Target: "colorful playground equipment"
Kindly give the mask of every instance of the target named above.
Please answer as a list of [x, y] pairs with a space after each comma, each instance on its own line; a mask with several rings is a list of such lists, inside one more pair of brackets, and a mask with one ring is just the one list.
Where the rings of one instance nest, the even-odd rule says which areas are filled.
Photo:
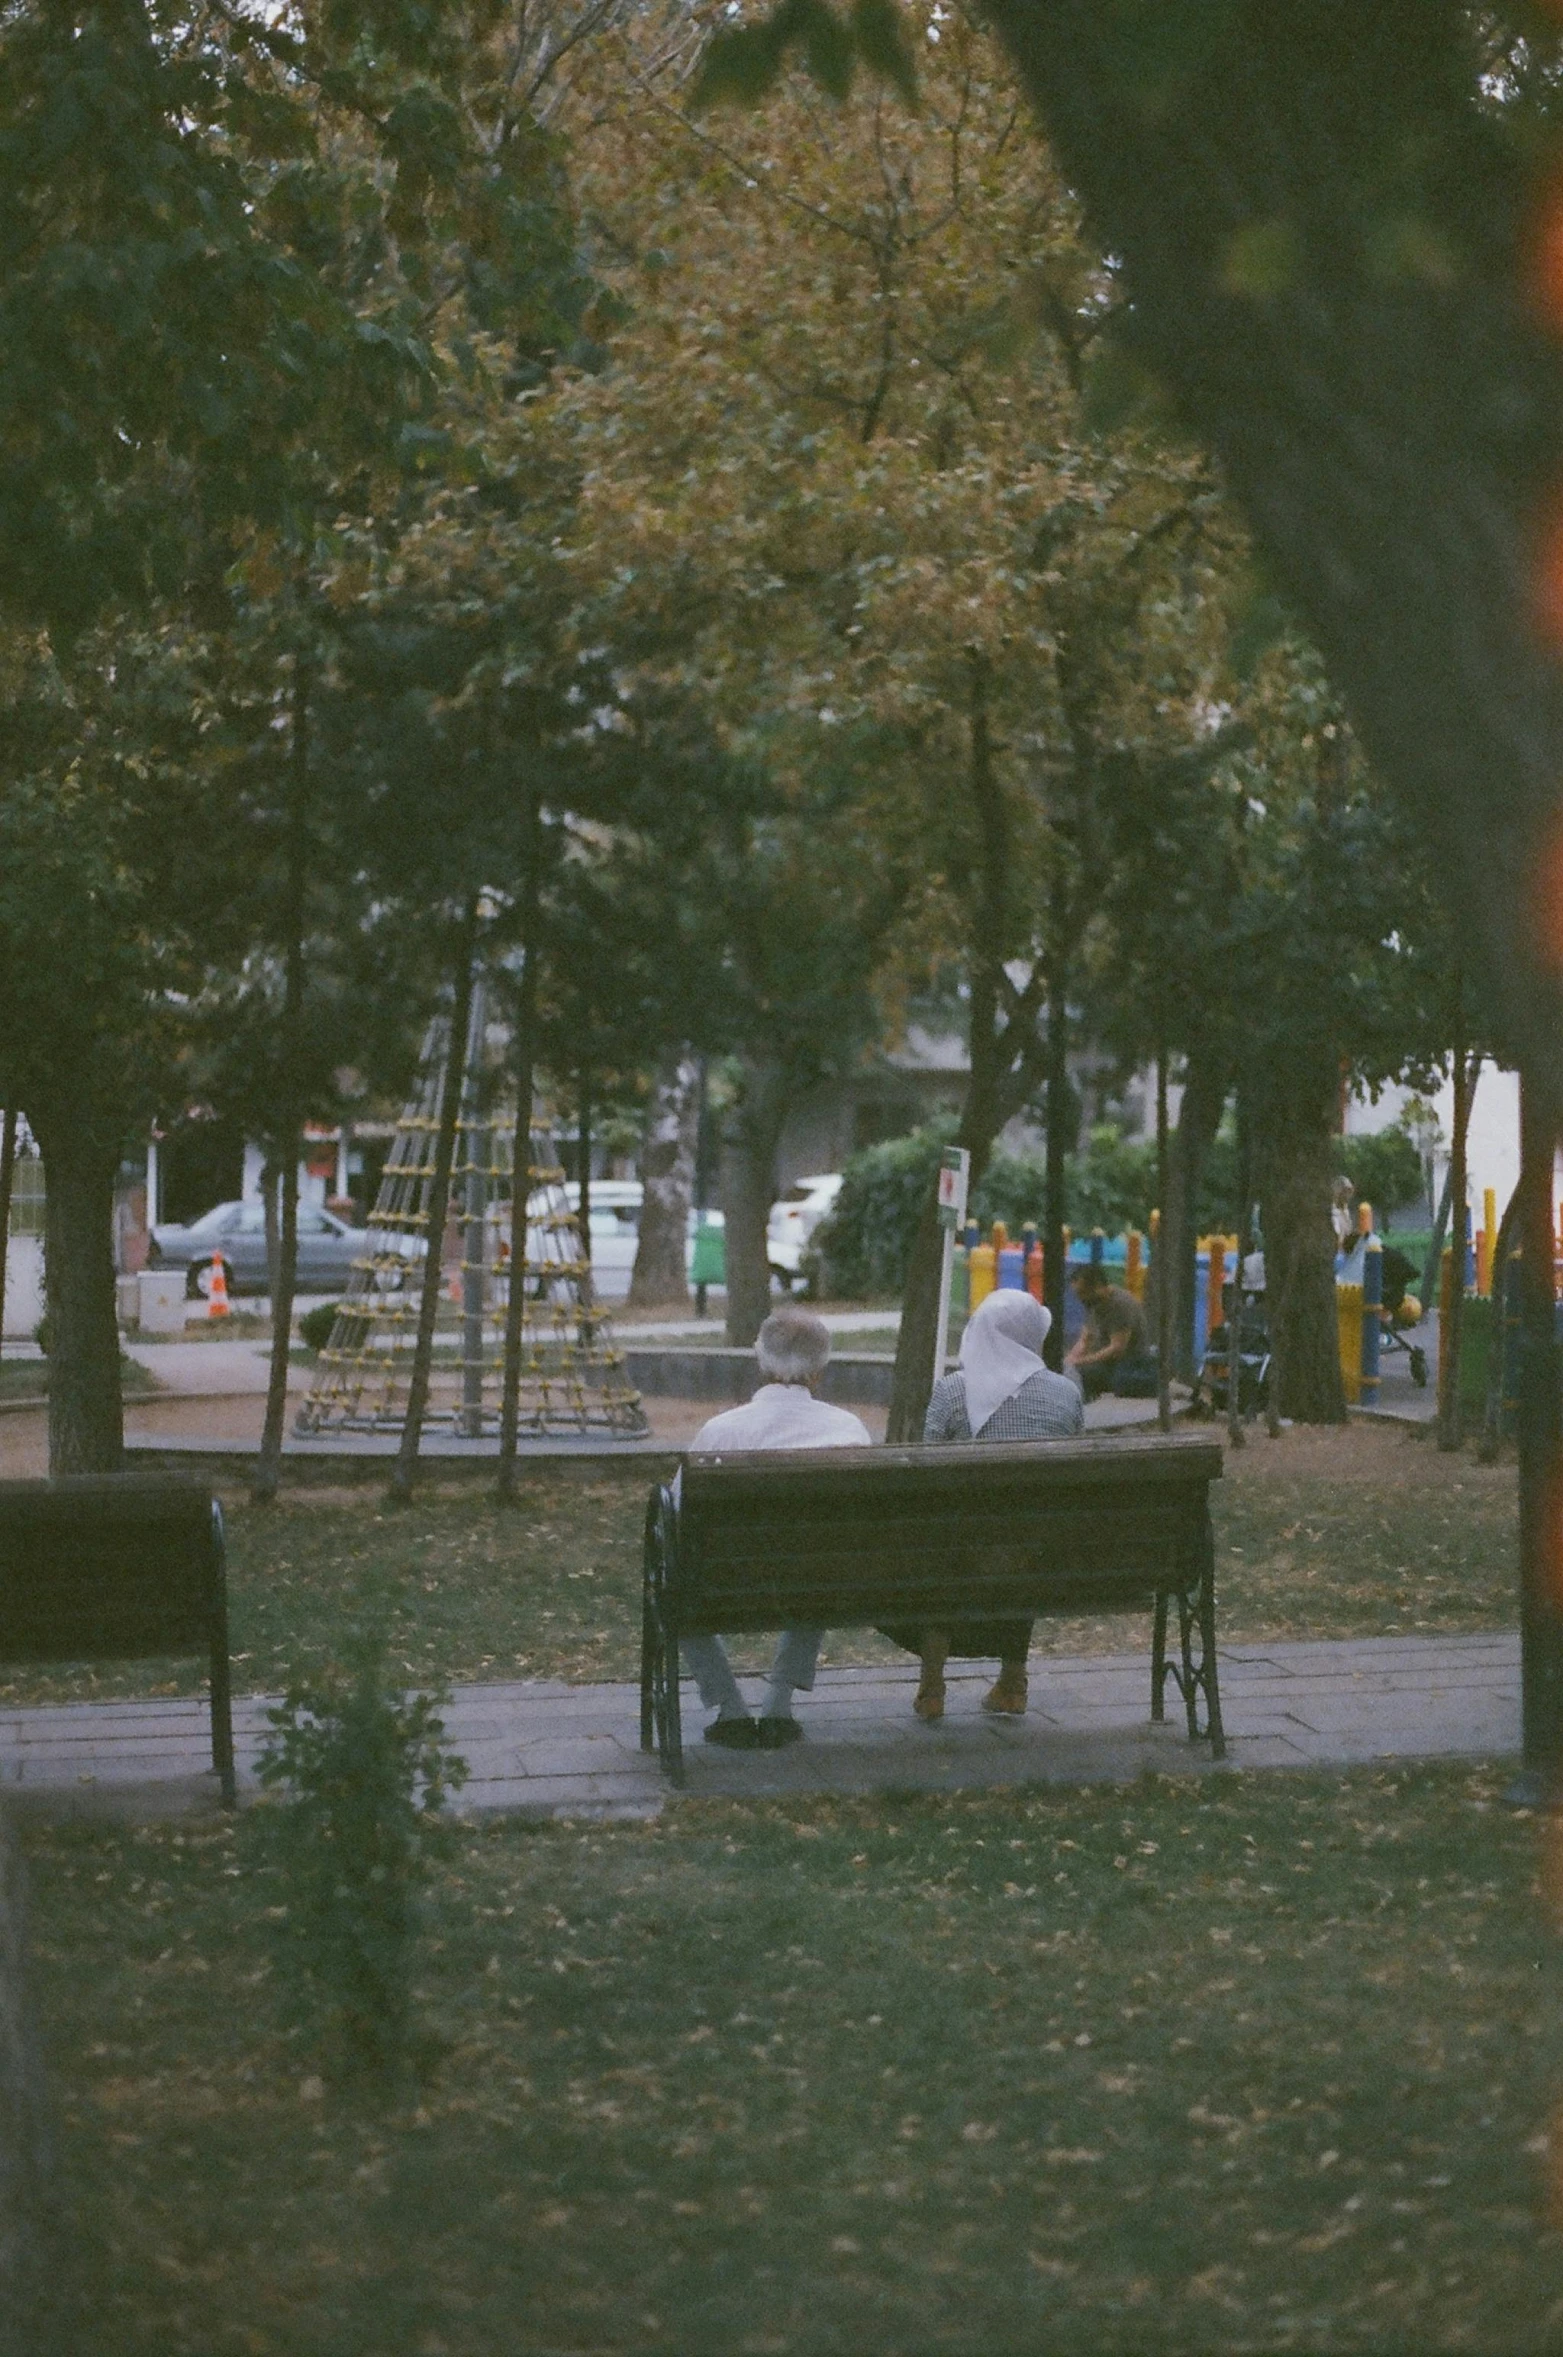
[[[996, 1219], [985, 1234], [979, 1222], [969, 1221], [956, 1248], [951, 1297], [952, 1309], [969, 1316], [993, 1290], [1028, 1290], [1040, 1301], [1044, 1294], [1045, 1253], [1037, 1222], [1025, 1221], [1019, 1240], [1012, 1239], [1006, 1222]], [[1152, 1252], [1143, 1233], [1135, 1228], [1113, 1238], [1098, 1229], [1077, 1237], [1066, 1226], [1064, 1234], [1066, 1264], [1071, 1269], [1097, 1262], [1138, 1298], [1143, 1298]], [[1150, 1237], [1154, 1240], [1159, 1219], [1153, 1211]]]
[[[1040, 1301], [1044, 1296], [1045, 1253], [1037, 1221], [1026, 1221], [1017, 1240], [1003, 1220], [994, 1221], [988, 1229], [969, 1219], [956, 1245], [950, 1295], [952, 1314], [961, 1324], [993, 1290], [1025, 1288]], [[1152, 1210], [1147, 1232], [1134, 1228], [1113, 1236], [1099, 1229], [1080, 1234], [1064, 1229], [1066, 1266], [1072, 1269], [1096, 1262], [1138, 1299], [1143, 1300], [1159, 1241], [1160, 1214]], [[1210, 1331], [1221, 1323], [1223, 1287], [1236, 1266], [1239, 1244], [1236, 1234], [1199, 1236], [1196, 1250], [1195, 1363], [1203, 1359]]]

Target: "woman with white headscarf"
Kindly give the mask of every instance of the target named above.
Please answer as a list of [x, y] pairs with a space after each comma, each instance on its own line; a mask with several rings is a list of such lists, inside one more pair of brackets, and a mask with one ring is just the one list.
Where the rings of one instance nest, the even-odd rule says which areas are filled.
[[[1007, 1289], [990, 1293], [970, 1319], [962, 1337], [959, 1368], [935, 1382], [925, 1419], [924, 1440], [929, 1443], [1031, 1441], [1072, 1436], [1084, 1427], [1083, 1397], [1075, 1380], [1046, 1368], [1041, 1353], [1051, 1325], [1051, 1313], [1027, 1292]], [[1028, 1695], [1026, 1666], [1032, 1625], [1028, 1619], [961, 1624], [956, 1649], [961, 1656], [999, 1657], [1000, 1675], [981, 1706], [992, 1713], [1024, 1714]], [[926, 1723], [943, 1718], [945, 1697], [944, 1668], [952, 1648], [950, 1630], [899, 1628], [883, 1632], [921, 1657], [922, 1676], [913, 1708]]]

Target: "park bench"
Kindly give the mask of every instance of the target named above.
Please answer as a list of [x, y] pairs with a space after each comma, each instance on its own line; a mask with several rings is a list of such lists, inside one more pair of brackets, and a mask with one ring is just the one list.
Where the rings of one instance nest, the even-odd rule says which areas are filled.
[[190, 1482], [156, 1476], [127, 1474], [0, 1482], [0, 1662], [11, 1664], [202, 1655], [209, 1659], [212, 1754], [225, 1806], [235, 1805], [223, 1522], [220, 1504], [208, 1491]]
[[[1209, 1483], [1222, 1473], [1222, 1446], [1213, 1436], [1160, 1433], [1013, 1444], [856, 1448], [685, 1456], [673, 1480], [650, 1493], [645, 1524], [640, 1740], [676, 1784], [683, 1781], [678, 1644], [684, 1635], [772, 1631], [788, 1625], [847, 1627], [896, 1623], [957, 1629], [964, 1620], [1148, 1610], [1152, 1613], [1151, 1718], [1163, 1720], [1168, 1677], [1183, 1696], [1190, 1740], [1200, 1739], [1199, 1696], [1214, 1757], [1225, 1756], [1217, 1679]], [[1178, 1657], [1167, 1656], [1169, 1605], [1178, 1610]]]

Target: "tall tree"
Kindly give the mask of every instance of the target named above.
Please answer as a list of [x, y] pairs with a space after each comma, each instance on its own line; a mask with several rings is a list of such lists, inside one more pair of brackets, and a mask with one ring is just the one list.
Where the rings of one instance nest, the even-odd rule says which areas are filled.
[[[1172, 653], [1223, 557], [1219, 507], [1196, 456], [1139, 430], [1103, 443], [1082, 410], [1086, 363], [1115, 299], [1111, 273], [1080, 238], [1071, 200], [1040, 151], [1015, 149], [1016, 96], [992, 44], [959, 12], [929, 17], [920, 114], [882, 93], [825, 128], [817, 101], [794, 83], [761, 116], [708, 128], [688, 113], [687, 47], [637, 48], [634, 26], [578, 155], [583, 216], [599, 230], [626, 316], [611, 336], [611, 368], [575, 393], [583, 470], [581, 553], [623, 615], [645, 616], [649, 584], [668, 611], [660, 659], [788, 781], [829, 770], [832, 743], [855, 733], [880, 775], [860, 814], [904, 879], [902, 940], [911, 962], [959, 955], [972, 996], [972, 1084], [965, 1122], [979, 1156], [1039, 1079], [1046, 1053], [1036, 1020], [1048, 1005], [1055, 1063], [1067, 1043], [1072, 974], [1102, 881], [1067, 845], [1097, 757], [1113, 736], [1192, 733], [1180, 712], [1200, 664]], [[729, 1322], [741, 1338], [764, 1303], [763, 1194], [785, 1105], [775, 1066], [743, 1071], [728, 1168]], [[902, 1331], [908, 1372], [931, 1353], [932, 1293], [916, 1281]], [[1014, 985], [1008, 962], [1030, 956], [1027, 979]], [[1112, 657], [1093, 653], [1106, 622]]]

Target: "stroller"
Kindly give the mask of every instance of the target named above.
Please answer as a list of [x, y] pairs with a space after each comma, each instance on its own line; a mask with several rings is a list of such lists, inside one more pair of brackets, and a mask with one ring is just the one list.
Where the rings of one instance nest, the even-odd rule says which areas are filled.
[[1387, 1246], [1382, 1253], [1382, 1315], [1379, 1348], [1381, 1365], [1386, 1356], [1396, 1353], [1407, 1354], [1409, 1373], [1414, 1386], [1424, 1389], [1428, 1380], [1428, 1368], [1425, 1350], [1418, 1344], [1409, 1340], [1405, 1331], [1393, 1322], [1393, 1314], [1400, 1309], [1412, 1281], [1418, 1274], [1415, 1264], [1396, 1247]]
[[[1243, 1415], [1261, 1412], [1268, 1404], [1272, 1353], [1263, 1293], [1244, 1293], [1238, 1318], [1238, 1405]], [[1210, 1331], [1194, 1388], [1191, 1406], [1197, 1413], [1207, 1392], [1213, 1411], [1227, 1412], [1229, 1352], [1236, 1288], [1230, 1280], [1223, 1288], [1223, 1321]]]

